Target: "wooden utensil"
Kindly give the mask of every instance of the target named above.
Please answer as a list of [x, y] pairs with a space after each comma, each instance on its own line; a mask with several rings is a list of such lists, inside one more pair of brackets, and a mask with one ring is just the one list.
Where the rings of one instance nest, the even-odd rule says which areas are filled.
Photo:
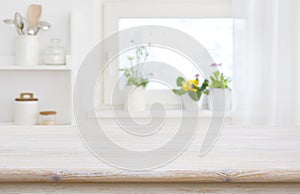
[[42, 7], [41, 5], [31, 4], [28, 8], [27, 16], [28, 20], [28, 26], [29, 24], [28, 30], [28, 34], [30, 35], [34, 35], [37, 28], [38, 23], [40, 19], [42, 12]]
[[32, 27], [37, 26], [37, 24], [40, 18], [42, 13], [42, 9], [41, 5], [37, 5], [33, 4], [29, 6], [27, 14], [29, 26]]

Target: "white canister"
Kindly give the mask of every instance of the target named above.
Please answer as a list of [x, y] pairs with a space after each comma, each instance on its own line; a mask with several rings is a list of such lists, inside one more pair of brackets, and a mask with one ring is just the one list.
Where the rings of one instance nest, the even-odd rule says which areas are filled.
[[147, 106], [146, 101], [146, 92], [145, 87], [139, 86], [141, 87], [131, 86], [126, 86], [124, 92], [124, 109], [130, 111], [128, 112], [133, 112], [146, 111]]
[[19, 98], [16, 98], [15, 100], [14, 111], [14, 124], [17, 125], [37, 125], [39, 120], [39, 103], [37, 98], [34, 98], [34, 97], [33, 93], [21, 93]]
[[16, 40], [16, 65], [27, 66], [34, 66], [39, 65], [40, 61], [39, 59], [40, 53], [40, 48], [39, 41], [37, 36], [33, 36], [26, 35], [22, 36], [18, 36]]

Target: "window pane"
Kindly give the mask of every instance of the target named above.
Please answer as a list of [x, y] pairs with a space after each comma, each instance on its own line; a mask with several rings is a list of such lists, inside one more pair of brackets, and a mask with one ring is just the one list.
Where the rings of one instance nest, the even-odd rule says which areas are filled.
[[[198, 40], [210, 53], [216, 63], [222, 63], [221, 71], [226, 75], [232, 77], [232, 65], [233, 43], [233, 20], [230, 18], [194, 18], [190, 19], [186, 18], [183, 19], [179, 18], [121, 18], [119, 21], [119, 31], [128, 28], [146, 25], [157, 25], [171, 27], [177, 29], [186, 33]], [[190, 61], [189, 61], [182, 56], [172, 51], [160, 48], [151, 48], [149, 60], [164, 62], [184, 71], [183, 73], [190, 78], [194, 78], [194, 74], [197, 73]], [[121, 56], [120, 63], [121, 68], [126, 66], [129, 53], [124, 53], [125, 56]], [[164, 89], [165, 87], [157, 83], [150, 83], [148, 89]]]

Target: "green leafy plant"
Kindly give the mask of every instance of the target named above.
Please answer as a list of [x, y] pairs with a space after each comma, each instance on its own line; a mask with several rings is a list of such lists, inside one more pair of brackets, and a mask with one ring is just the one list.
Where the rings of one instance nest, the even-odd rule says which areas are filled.
[[146, 62], [149, 55], [150, 43], [146, 46], [139, 46], [137, 47], [135, 52], [135, 56], [128, 56], [128, 59], [130, 63], [130, 67], [126, 68], [124, 68], [118, 69], [123, 72], [124, 72], [124, 75], [127, 79], [127, 84], [125, 84], [129, 86], [133, 85], [137, 87], [141, 87], [139, 86], [145, 87], [148, 85], [149, 81], [149, 76], [151, 75], [144, 75], [141, 71], [141, 64]]
[[229, 85], [228, 85], [231, 81], [231, 79], [227, 77], [225, 77], [223, 73], [220, 73], [220, 71], [215, 71], [211, 77], [210, 75], [210, 82], [211, 80], [210, 87], [210, 88], [214, 88], [229, 89]]
[[208, 94], [208, 89], [209, 81], [205, 79], [201, 86], [199, 86], [199, 74], [195, 75], [195, 80], [187, 80], [187, 81], [182, 77], [178, 77], [176, 83], [179, 88], [180, 86], [180, 89], [173, 89], [172, 91], [177, 95], [181, 96], [185, 94], [188, 94], [190, 98], [194, 101], [199, 101], [201, 97], [202, 94]]

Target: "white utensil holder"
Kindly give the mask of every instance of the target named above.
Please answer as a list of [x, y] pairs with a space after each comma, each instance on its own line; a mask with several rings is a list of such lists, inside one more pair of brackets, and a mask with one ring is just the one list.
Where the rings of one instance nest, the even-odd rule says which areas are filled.
[[34, 66], [39, 65], [40, 59], [39, 61], [40, 52], [40, 48], [39, 41], [37, 36], [31, 36], [26, 35], [22, 36], [18, 36], [16, 40], [16, 65], [25, 66]]

